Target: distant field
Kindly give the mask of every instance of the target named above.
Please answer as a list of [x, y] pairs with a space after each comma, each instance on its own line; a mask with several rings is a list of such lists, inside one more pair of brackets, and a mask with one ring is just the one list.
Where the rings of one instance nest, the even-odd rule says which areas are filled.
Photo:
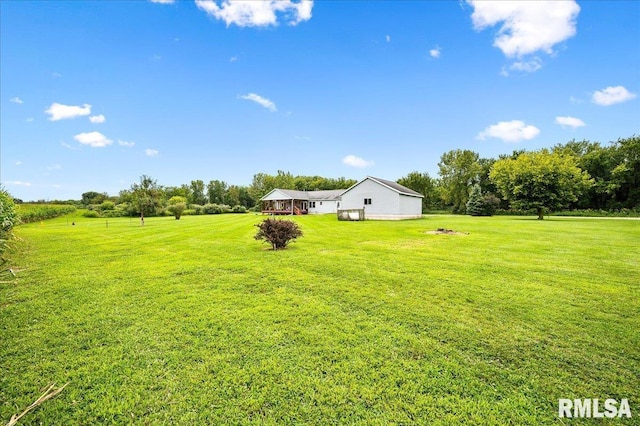
[[[85, 219], [77, 212], [67, 217], [17, 227], [20, 253], [13, 255], [17, 281], [0, 285], [0, 424], [32, 403], [47, 385], [70, 383], [62, 393], [25, 416], [23, 424], [428, 424], [562, 424], [557, 416], [559, 398], [629, 398], [635, 422], [640, 415], [640, 220], [560, 218], [429, 216], [421, 220], [394, 222], [337, 222], [333, 215], [294, 217], [306, 235], [285, 251], [273, 252], [253, 238], [260, 215], [220, 215], [146, 219], [144, 228], [131, 218]], [[438, 228], [457, 230], [459, 235], [439, 235], [427, 233]], [[617, 424], [603, 418], [597, 424]]]

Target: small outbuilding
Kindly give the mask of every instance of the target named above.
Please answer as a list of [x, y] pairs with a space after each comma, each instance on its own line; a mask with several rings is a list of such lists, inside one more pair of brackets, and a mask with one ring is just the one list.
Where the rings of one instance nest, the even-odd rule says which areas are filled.
[[341, 210], [364, 209], [364, 215], [366, 219], [396, 220], [418, 218], [422, 217], [422, 201], [423, 195], [395, 182], [368, 176], [341, 193]]

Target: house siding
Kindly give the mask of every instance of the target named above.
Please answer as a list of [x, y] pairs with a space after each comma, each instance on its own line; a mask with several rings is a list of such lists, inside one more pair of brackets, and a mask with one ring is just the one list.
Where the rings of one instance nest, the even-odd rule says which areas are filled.
[[[342, 200], [341, 209], [365, 209], [365, 219], [383, 219], [387, 220], [400, 219], [417, 218], [421, 217], [422, 201], [420, 197], [404, 195], [388, 187], [370, 179], [365, 179], [342, 194]], [[371, 199], [371, 204], [364, 205], [364, 199]]]
[[[399, 208], [399, 196], [400, 194], [371, 180], [365, 180], [353, 187], [342, 195], [342, 209], [365, 209], [365, 218], [373, 217], [371, 215], [396, 215], [400, 213]], [[371, 204], [364, 205], [364, 199], [371, 199]]]
[[[314, 200], [311, 202], [315, 202], [315, 208], [309, 207], [309, 214], [322, 214], [337, 213], [337, 200]], [[322, 205], [319, 204], [322, 203]]]

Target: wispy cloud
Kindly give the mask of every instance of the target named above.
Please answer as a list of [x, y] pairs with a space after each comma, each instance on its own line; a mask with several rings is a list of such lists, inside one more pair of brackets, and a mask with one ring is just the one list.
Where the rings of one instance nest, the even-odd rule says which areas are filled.
[[10, 99], [10, 102], [18, 104], [23, 104], [23, 101], [18, 97], [14, 97]]
[[15, 160], [15, 165], [19, 166], [22, 165], [22, 161], [18, 160], [16, 162]]
[[62, 170], [62, 166], [59, 164], [52, 164], [54, 165], [47, 166], [46, 169], [48, 171]]
[[342, 163], [349, 166], [359, 168], [364, 168], [372, 166], [375, 164], [373, 161], [366, 160], [360, 157], [353, 155], [347, 155], [342, 159]]
[[387, 43], [391, 42], [391, 37], [390, 35], [386, 35], [386, 36], [385, 38]]
[[560, 125], [564, 127], [571, 127], [575, 129], [576, 128], [586, 126], [586, 124], [580, 119], [574, 117], [568, 116], [557, 116], [555, 119], [555, 123]]
[[91, 114], [91, 105], [85, 104], [82, 106], [71, 106], [57, 103], [53, 103], [45, 112], [45, 113], [50, 115], [49, 120], [52, 121], [56, 121], [64, 119], [72, 119], [81, 116], [86, 116]]
[[32, 186], [32, 183], [28, 182], [20, 181], [5, 181], [4, 183], [8, 185], [15, 186], [23, 186], [28, 187]]
[[525, 140], [530, 140], [536, 137], [541, 132], [538, 128], [532, 125], [526, 125], [523, 121], [517, 120], [510, 121], [505, 121], [489, 126], [477, 135], [476, 138], [480, 140], [484, 140], [489, 137], [501, 139], [506, 142], [516, 143]]
[[441, 48], [438, 46], [437, 46], [429, 50], [429, 52], [430, 56], [435, 59], [439, 58], [441, 55]]
[[146, 155], [150, 157], [154, 157], [159, 155], [159, 151], [155, 149], [146, 149], [145, 152]]
[[126, 147], [131, 147], [135, 146], [135, 144], [134, 142], [130, 142], [121, 140], [118, 140], [118, 144], [121, 146]]
[[636, 98], [637, 95], [628, 91], [625, 87], [619, 86], [611, 87], [611, 86], [599, 91], [595, 91], [592, 96], [592, 102], [599, 105], [604, 106], [608, 106], [628, 101], [632, 99]]
[[95, 124], [103, 123], [107, 120], [106, 119], [104, 115], [100, 114], [101, 115], [90, 116], [89, 119], [91, 123], [97, 123]]
[[238, 96], [242, 99], [249, 100], [254, 102], [275, 113], [277, 110], [275, 103], [268, 99], [254, 93], [248, 93], [250, 94]]
[[81, 133], [74, 136], [74, 139], [80, 143], [94, 148], [100, 148], [105, 147], [112, 144], [113, 142], [105, 136], [99, 132], [95, 132]]
[[233, 24], [242, 27], [261, 27], [278, 25], [278, 19], [284, 19], [291, 25], [296, 25], [301, 22], [311, 20], [313, 4], [313, 0], [301, 0], [297, 1], [289, 0], [237, 0], [233, 1], [227, 0], [220, 1], [216, 0], [196, 0], [197, 7], [219, 20], [222, 20], [229, 26]]
[[164, 4], [171, 4], [175, 3], [175, 0], [151, 0], [149, 1], [153, 3]]

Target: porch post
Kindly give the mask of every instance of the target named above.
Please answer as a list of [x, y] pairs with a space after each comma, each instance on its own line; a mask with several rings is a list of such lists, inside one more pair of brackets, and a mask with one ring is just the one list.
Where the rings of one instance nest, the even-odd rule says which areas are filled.
[[294, 200], [292, 197], [291, 206], [291, 215], [295, 214], [294, 213]]

